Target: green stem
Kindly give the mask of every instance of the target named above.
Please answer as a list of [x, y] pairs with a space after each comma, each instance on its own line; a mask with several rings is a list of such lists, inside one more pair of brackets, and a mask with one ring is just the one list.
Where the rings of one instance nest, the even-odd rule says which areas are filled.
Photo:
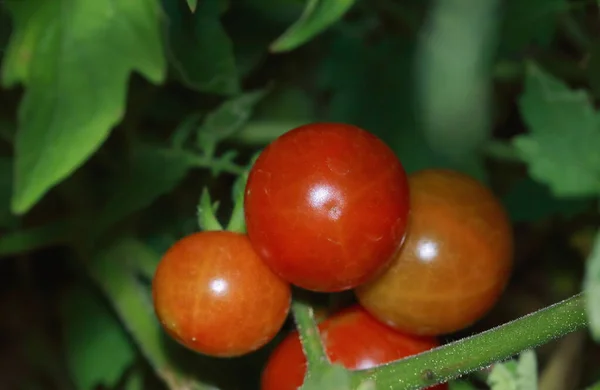
[[228, 173], [236, 175], [241, 175], [246, 171], [245, 167], [241, 166], [229, 161], [223, 159], [215, 158], [210, 158], [196, 155], [192, 153], [187, 153], [186, 158], [190, 165], [197, 167], [197, 168], [210, 169], [218, 168], [219, 171]]
[[416, 389], [449, 381], [498, 361], [508, 358], [524, 350], [538, 346], [587, 326], [584, 301], [584, 297], [581, 293], [566, 300], [485, 332], [443, 346], [430, 351], [375, 368], [353, 372], [353, 389], [364, 383], [375, 384], [376, 388], [397, 389]]
[[326, 366], [330, 364], [326, 354], [314, 316], [313, 308], [307, 303], [302, 301], [297, 300], [292, 303], [292, 310], [304, 352], [307, 359], [308, 371], [309, 373], [320, 367]]

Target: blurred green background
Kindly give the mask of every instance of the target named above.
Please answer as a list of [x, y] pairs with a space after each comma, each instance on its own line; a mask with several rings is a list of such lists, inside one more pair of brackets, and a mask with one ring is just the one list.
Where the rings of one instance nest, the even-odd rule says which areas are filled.
[[[196, 210], [202, 189], [208, 187], [223, 222], [229, 217], [236, 193], [233, 184], [255, 153], [279, 135], [299, 125], [316, 121], [339, 121], [361, 126], [387, 141], [409, 172], [428, 167], [447, 167], [466, 172], [490, 186], [504, 202], [513, 221], [517, 246], [513, 279], [497, 307], [475, 326], [445, 339], [453, 340], [521, 316], [578, 292], [583, 285], [600, 286], [600, 258], [590, 257], [599, 220], [597, 201], [600, 190], [600, 127], [595, 106], [600, 96], [600, 18], [597, 2], [577, 0], [320, 0], [134, 0], [118, 3], [108, 0], [7, 0], [0, 2], [0, 53], [3, 88], [0, 92], [0, 389], [256, 389], [260, 370], [273, 345], [239, 359], [221, 360], [205, 358], [184, 350], [163, 335], [154, 317], [148, 286], [160, 255], [177, 239], [198, 229]], [[538, 349], [541, 389], [583, 389], [600, 379], [600, 349], [585, 331]], [[600, 308], [590, 312], [598, 330]], [[341, 294], [338, 303], [353, 300], [348, 294]]]

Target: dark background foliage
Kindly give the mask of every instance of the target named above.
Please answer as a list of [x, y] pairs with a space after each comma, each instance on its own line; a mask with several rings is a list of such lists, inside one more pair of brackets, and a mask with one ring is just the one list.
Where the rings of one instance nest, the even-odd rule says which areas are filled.
[[[149, 293], [150, 278], [160, 255], [178, 238], [198, 229], [196, 209], [203, 187], [220, 203], [217, 214], [224, 221], [232, 210], [235, 179], [262, 146], [296, 125], [317, 121], [341, 121], [361, 126], [381, 137], [394, 149], [409, 172], [428, 167], [448, 167], [471, 174], [491, 187], [503, 201], [513, 220], [517, 245], [514, 275], [500, 303], [481, 321], [447, 341], [517, 318], [580, 291], [583, 283], [600, 286], [600, 277], [585, 269], [600, 269], [600, 255], [590, 256], [599, 220], [597, 198], [600, 193], [600, 128], [595, 107], [600, 94], [600, 16], [594, 1], [542, 0], [467, 1], [367, 0], [313, 1], [318, 10], [284, 40], [275, 41], [301, 16], [306, 3], [298, 0], [178, 0], [113, 2], [108, 0], [0, 1], [0, 40], [3, 88], [0, 95], [0, 389], [210, 389], [253, 389], [272, 344], [255, 354], [232, 360], [207, 359], [185, 351], [163, 336], [153, 315]], [[541, 389], [582, 389], [600, 379], [600, 351], [587, 332], [580, 332], [538, 349]], [[353, 300], [348, 294], [341, 294], [337, 303]], [[299, 44], [282, 51], [296, 38]]]

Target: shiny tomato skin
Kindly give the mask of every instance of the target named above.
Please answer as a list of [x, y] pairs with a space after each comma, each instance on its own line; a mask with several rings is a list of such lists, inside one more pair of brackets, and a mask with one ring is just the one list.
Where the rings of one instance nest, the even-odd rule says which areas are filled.
[[164, 256], [158, 266], [153, 281], [153, 299], [156, 314], [166, 332], [180, 343], [190, 349], [206, 355], [221, 357], [239, 356], [256, 350], [271, 340], [281, 328], [288, 314], [291, 300], [291, 289], [289, 284], [278, 277], [265, 265], [253, 249], [246, 235], [225, 231], [204, 231], [187, 236], [175, 243]]
[[[326, 352], [331, 362], [340, 364], [350, 370], [367, 369], [426, 351], [438, 346], [436, 338], [410, 335], [396, 331], [382, 324], [374, 318], [358, 305], [354, 305], [337, 313], [318, 325]], [[261, 381], [261, 390], [295, 390], [302, 385], [306, 370], [306, 362], [297, 332], [291, 332], [273, 351], [263, 371]], [[448, 388], [446, 383], [433, 387], [438, 390], [444, 390]]]
[[355, 126], [336, 123], [316, 123], [299, 127], [284, 134], [265, 148], [250, 171], [245, 194], [245, 213], [248, 234], [253, 245], [265, 262], [280, 276], [295, 285], [312, 291], [331, 292], [353, 288], [371, 278], [392, 260], [404, 237], [408, 218], [409, 198], [406, 174], [401, 163], [392, 150], [377, 137]]
[[449, 333], [465, 328], [479, 319], [496, 303], [509, 279], [512, 266], [513, 244], [513, 234], [506, 212], [491, 191], [471, 177], [454, 171], [440, 169], [417, 172], [409, 176], [411, 195], [411, 212], [407, 236], [403, 246], [397, 257], [389, 268], [375, 279], [355, 290], [358, 299], [363, 306], [381, 321], [400, 330], [416, 334], [437, 335]]

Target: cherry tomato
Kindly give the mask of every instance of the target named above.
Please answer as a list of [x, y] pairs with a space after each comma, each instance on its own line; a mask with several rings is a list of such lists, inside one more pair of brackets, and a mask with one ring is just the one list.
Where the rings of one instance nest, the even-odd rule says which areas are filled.
[[465, 328], [483, 316], [497, 301], [508, 281], [512, 265], [513, 237], [509, 220], [502, 206], [491, 191], [475, 180], [461, 173], [442, 169], [421, 171], [409, 176], [411, 196], [411, 212], [407, 236], [402, 248], [392, 265], [381, 275], [355, 290], [360, 303], [378, 319], [398, 329], [417, 334], [435, 335], [449, 333]]
[[[350, 370], [367, 369], [426, 351], [438, 346], [436, 338], [410, 335], [396, 331], [384, 325], [371, 316], [358, 304], [337, 313], [320, 324], [319, 329], [326, 352], [331, 362], [340, 364]], [[261, 390], [296, 390], [302, 385], [306, 371], [306, 362], [297, 332], [291, 332], [273, 351], [263, 371], [261, 381]], [[447, 384], [435, 386], [437, 390], [447, 389]]]
[[296, 128], [279, 137], [263, 151], [250, 171], [245, 194], [245, 213], [248, 234], [253, 245], [265, 262], [282, 278], [300, 287], [313, 291], [330, 292], [353, 288], [371, 278], [392, 260], [404, 237], [408, 218], [409, 198], [406, 175], [400, 162], [391, 149], [375, 136], [357, 127], [334, 123], [317, 123]]
[[183, 345], [202, 354], [220, 357], [229, 357], [242, 355], [258, 349], [272, 339], [280, 329], [288, 314], [291, 298], [290, 285], [274, 274], [262, 261], [253, 249], [246, 235], [225, 231], [206, 231], [187, 236], [174, 244], [167, 252], [159, 264], [153, 280], [153, 297], [156, 314], [167, 333]]

